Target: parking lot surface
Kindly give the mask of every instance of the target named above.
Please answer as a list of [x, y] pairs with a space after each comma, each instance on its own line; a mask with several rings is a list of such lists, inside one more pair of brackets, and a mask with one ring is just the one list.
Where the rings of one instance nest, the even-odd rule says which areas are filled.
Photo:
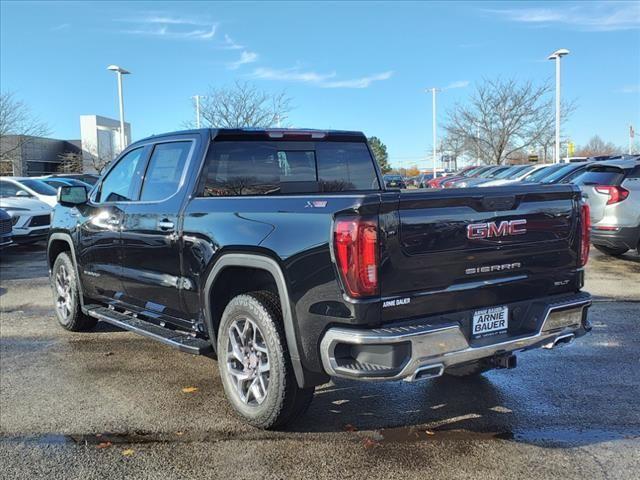
[[521, 354], [517, 369], [490, 372], [474, 380], [440, 378], [417, 383], [364, 383], [337, 381], [320, 387], [307, 414], [284, 432], [263, 432], [247, 426], [233, 416], [224, 396], [214, 359], [191, 356], [102, 323], [91, 333], [70, 333], [57, 326], [53, 313], [43, 245], [3, 251], [0, 268], [0, 478], [96, 479], [111, 478], [365, 478], [369, 479], [410, 478], [636, 478], [640, 468], [640, 285], [640, 257], [633, 252], [621, 258], [606, 257], [594, 250], [588, 266], [586, 290], [595, 296], [590, 315], [595, 329], [572, 345], [549, 351], [538, 350]]

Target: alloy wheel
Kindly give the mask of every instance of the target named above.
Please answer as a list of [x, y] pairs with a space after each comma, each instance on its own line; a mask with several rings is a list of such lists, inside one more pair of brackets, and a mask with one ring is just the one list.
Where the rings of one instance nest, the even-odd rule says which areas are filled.
[[270, 368], [268, 350], [262, 333], [254, 321], [246, 317], [242, 317], [233, 321], [228, 331], [227, 353], [226, 358], [228, 374], [238, 396], [244, 404], [252, 406], [261, 405], [266, 398], [269, 384]]
[[57, 270], [55, 277], [56, 299], [56, 309], [62, 319], [67, 320], [71, 315], [72, 302], [71, 283], [71, 278], [65, 265], [61, 264]]

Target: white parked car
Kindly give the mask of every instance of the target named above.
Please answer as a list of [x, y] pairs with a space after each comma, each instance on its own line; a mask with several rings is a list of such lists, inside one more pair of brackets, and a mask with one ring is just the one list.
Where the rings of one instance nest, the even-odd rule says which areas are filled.
[[46, 184], [42, 180], [26, 177], [0, 177], [0, 189], [8, 194], [19, 197], [34, 198], [48, 204], [53, 208], [57, 203], [57, 190], [51, 186]]
[[13, 229], [13, 241], [16, 243], [31, 243], [46, 239], [50, 226], [51, 206], [37, 199], [24, 196], [16, 196], [13, 191], [6, 188], [7, 183], [0, 181], [0, 208], [7, 212], [12, 217]]
[[508, 178], [500, 178], [478, 185], [481, 187], [489, 187], [506, 185], [515, 183], [521, 181], [526, 181], [526, 179], [532, 176], [536, 172], [543, 168], [547, 167], [549, 165], [543, 164], [540, 165], [528, 166], [526, 168], [522, 168], [515, 176]]

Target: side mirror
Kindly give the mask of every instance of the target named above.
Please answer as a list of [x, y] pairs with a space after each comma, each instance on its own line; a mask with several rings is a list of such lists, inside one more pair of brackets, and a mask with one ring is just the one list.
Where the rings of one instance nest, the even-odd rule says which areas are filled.
[[88, 195], [87, 190], [85, 186], [61, 186], [58, 190], [57, 199], [58, 203], [64, 206], [71, 207], [81, 205], [86, 203], [88, 199]]
[[18, 190], [16, 193], [15, 197], [30, 197], [33, 195], [31, 195], [26, 191], [22, 190]]

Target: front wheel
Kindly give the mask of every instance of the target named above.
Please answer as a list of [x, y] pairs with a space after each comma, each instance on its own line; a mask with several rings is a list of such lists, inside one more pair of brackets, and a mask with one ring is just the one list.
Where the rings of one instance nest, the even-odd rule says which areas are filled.
[[601, 252], [611, 256], [620, 256], [627, 252], [629, 248], [623, 247], [609, 247], [607, 246], [594, 244], [594, 247]]
[[219, 370], [226, 395], [237, 414], [250, 424], [260, 428], [270, 429], [284, 425], [303, 413], [309, 405], [313, 396], [314, 388], [302, 388], [298, 387], [288, 353], [279, 298], [270, 291], [259, 291], [236, 296], [229, 303], [224, 310], [218, 332], [217, 346]]
[[50, 280], [55, 304], [55, 311], [58, 321], [63, 328], [72, 331], [85, 331], [90, 330], [96, 326], [97, 319], [87, 316], [82, 313], [79, 297], [79, 286], [73, 262], [68, 253], [62, 252], [57, 257], [52, 268]]

